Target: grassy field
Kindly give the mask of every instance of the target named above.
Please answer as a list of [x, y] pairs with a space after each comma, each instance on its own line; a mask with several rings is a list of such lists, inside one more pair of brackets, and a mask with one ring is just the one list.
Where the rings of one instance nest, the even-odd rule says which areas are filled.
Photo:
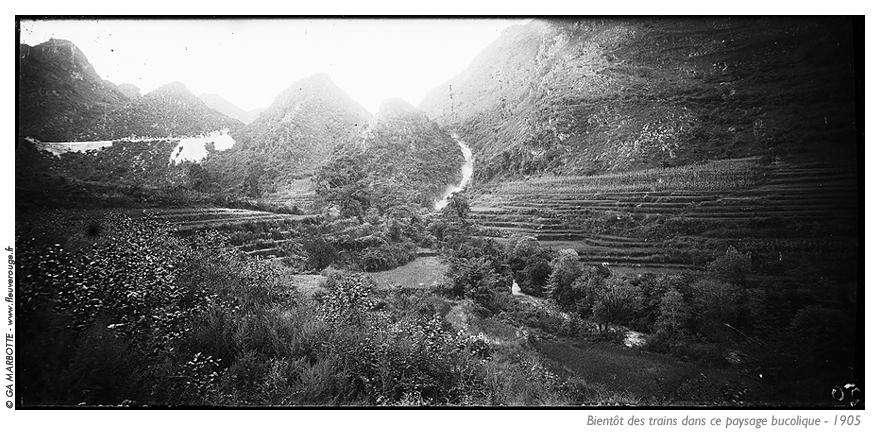
[[445, 276], [448, 267], [440, 261], [438, 257], [419, 257], [413, 261], [403, 266], [387, 271], [372, 273], [370, 274], [376, 281], [380, 288], [388, 286], [399, 285], [404, 287], [421, 288], [434, 287], [448, 282]]
[[555, 363], [560, 370], [576, 374], [589, 383], [602, 385], [608, 389], [634, 398], [643, 404], [661, 404], [686, 406], [690, 404], [711, 405], [733, 404], [750, 391], [754, 391], [758, 383], [732, 370], [712, 369], [678, 361], [673, 357], [607, 344], [587, 344], [539, 340], [532, 343], [541, 354]]

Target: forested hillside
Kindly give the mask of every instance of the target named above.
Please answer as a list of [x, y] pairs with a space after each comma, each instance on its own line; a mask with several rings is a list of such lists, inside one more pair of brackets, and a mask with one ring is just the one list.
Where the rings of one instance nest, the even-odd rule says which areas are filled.
[[807, 160], [819, 156], [846, 159], [857, 158], [854, 60], [852, 26], [849, 18], [637, 18], [631, 19], [539, 20], [506, 29], [499, 39], [476, 58], [464, 72], [430, 92], [419, 106], [443, 127], [457, 132], [476, 149], [478, 180], [541, 173], [589, 175], [603, 172], [679, 165], [711, 159], [763, 155]]
[[335, 149], [357, 140], [359, 133], [371, 117], [368, 111], [337, 87], [326, 74], [317, 74], [298, 81], [282, 92], [268, 109], [238, 134], [234, 135], [237, 142], [235, 147], [227, 152], [212, 155], [202, 164], [207, 173], [216, 178], [218, 186], [226, 188], [244, 186], [237, 192], [254, 197], [304, 184], [309, 185], [310, 179], [327, 160]]
[[392, 99], [385, 102], [358, 140], [341, 147], [333, 156], [331, 161], [320, 170], [318, 177], [318, 193], [341, 206], [345, 212], [358, 214], [355, 210], [365, 210], [372, 206], [385, 210], [398, 206], [416, 206], [431, 207], [440, 196], [448, 184], [456, 184], [460, 176], [459, 171], [464, 159], [456, 142], [434, 122], [429, 120], [426, 115], [401, 99]]
[[227, 116], [209, 107], [179, 82], [174, 82], [165, 85], [102, 116], [86, 128], [97, 140], [119, 139], [131, 136], [146, 137], [191, 137], [223, 129], [238, 132], [244, 127], [243, 123]]

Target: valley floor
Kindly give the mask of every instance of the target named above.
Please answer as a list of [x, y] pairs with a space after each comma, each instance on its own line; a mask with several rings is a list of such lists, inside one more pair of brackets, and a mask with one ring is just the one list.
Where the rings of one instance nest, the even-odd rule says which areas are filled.
[[[482, 186], [472, 192], [468, 218], [446, 212], [425, 217], [417, 231], [416, 217], [348, 219], [216, 207], [32, 211], [18, 217], [17, 236], [25, 243], [22, 264], [29, 303], [20, 307], [25, 327], [36, 339], [23, 353], [23, 362], [50, 361], [26, 374], [38, 403], [108, 403], [145, 393], [132, 384], [117, 392], [76, 397], [89, 381], [113, 389], [87, 373], [67, 378], [82, 367], [83, 350], [99, 343], [109, 362], [91, 361], [97, 374], [136, 369], [145, 380], [175, 375], [191, 383], [166, 386], [168, 396], [138, 395], [145, 402], [234, 406], [246, 403], [261, 404], [510, 405], [748, 406], [785, 403], [784, 386], [792, 384], [805, 391], [840, 376], [840, 363], [797, 362], [790, 373], [810, 373], [814, 363], [823, 372], [814, 379], [785, 378], [786, 359], [846, 350], [849, 342], [820, 341], [854, 325], [843, 320], [825, 330], [811, 318], [843, 319], [852, 308], [861, 278], [850, 261], [860, 255], [858, 179], [852, 167], [765, 165], [755, 158], [692, 167], [594, 177], [556, 177]], [[555, 275], [568, 269], [591, 279], [590, 311], [562, 301]], [[599, 312], [597, 300], [620, 291], [637, 303], [618, 312]], [[61, 327], [68, 351], [47, 345], [56, 339], [38, 324], [45, 318]], [[153, 351], [154, 342], [137, 331], [160, 330], [175, 350]], [[404, 376], [412, 384], [355, 381], [364, 374]], [[121, 348], [152, 355], [144, 367], [124, 358]], [[536, 285], [524, 269], [544, 263], [547, 274]], [[488, 375], [471, 379], [446, 370], [461, 365]], [[334, 368], [349, 367], [351, 384], [334, 384]], [[334, 269], [341, 263], [375, 268], [365, 275]], [[800, 336], [819, 337], [801, 350], [789, 343]], [[166, 289], [160, 301], [144, 291], [147, 284]], [[689, 318], [669, 318], [667, 311], [678, 303]], [[245, 372], [261, 377], [262, 386], [241, 383]], [[574, 254], [578, 266], [564, 265], [562, 250]], [[685, 334], [663, 336], [670, 321]], [[203, 403], [195, 384], [214, 392]], [[748, 259], [748, 268], [718, 262]], [[54, 391], [40, 376], [64, 386]], [[769, 315], [755, 323], [754, 308]], [[423, 387], [419, 376], [437, 376]], [[341, 258], [337, 245], [351, 251]], [[816, 396], [819, 406], [832, 404]], [[361, 262], [367, 253], [376, 261]]]

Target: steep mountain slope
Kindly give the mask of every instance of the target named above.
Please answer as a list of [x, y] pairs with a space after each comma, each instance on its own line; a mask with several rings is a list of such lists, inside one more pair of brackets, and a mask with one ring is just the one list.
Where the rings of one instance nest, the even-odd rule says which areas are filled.
[[[322, 168], [317, 178], [318, 193], [326, 198], [348, 201], [343, 207], [352, 206], [361, 209], [376, 207], [381, 210], [404, 205], [432, 206], [447, 186], [458, 182], [464, 158], [457, 143], [434, 122], [429, 120], [425, 114], [401, 99], [395, 98], [384, 102], [358, 141], [350, 143], [335, 152], [330, 163]], [[351, 198], [358, 198], [359, 204], [350, 204]]]
[[317, 74], [298, 81], [280, 94], [269, 108], [238, 134], [233, 135], [237, 142], [235, 147], [226, 152], [210, 156], [203, 164], [206, 169], [219, 177], [217, 184], [227, 189], [239, 190], [249, 196], [261, 196], [268, 193], [281, 192], [292, 189], [297, 190], [312, 191], [309, 179], [321, 165], [325, 163], [334, 150], [357, 139], [359, 133], [371, 117], [370, 113], [334, 84], [326, 74]]
[[100, 139], [105, 140], [136, 136], [162, 137], [173, 136], [193, 136], [226, 128], [237, 132], [245, 127], [242, 123], [210, 108], [181, 83], [174, 82], [165, 85], [97, 119], [88, 129]]
[[856, 144], [852, 22], [842, 18], [755, 18], [633, 19], [535, 21], [508, 29], [462, 73], [429, 93], [419, 107], [444, 127], [459, 133], [475, 150], [477, 179], [544, 173], [589, 175], [603, 172], [685, 164], [708, 159], [763, 155], [795, 159], [814, 159], [818, 156], [832, 156], [839, 159], [858, 159]]
[[248, 130], [252, 145], [262, 154], [272, 154], [285, 161], [286, 166], [299, 173], [308, 173], [325, 161], [336, 147], [353, 139], [371, 117], [369, 112], [334, 84], [328, 75], [323, 73], [310, 76], [295, 83], [279, 95], [268, 109], [249, 126]]
[[92, 137], [80, 126], [92, 123], [103, 114], [125, 104], [128, 100], [112, 83], [101, 79], [86, 57], [72, 42], [59, 39], [50, 40], [32, 47], [25, 44], [19, 44], [19, 62], [18, 117], [19, 133], [23, 136], [30, 136], [46, 141], [67, 141]]
[[58, 141], [110, 140], [131, 136], [165, 137], [170, 136], [193, 136], [225, 128], [238, 132], [245, 125], [208, 107], [180, 83], [169, 83], [140, 98], [140, 91], [135, 85], [125, 84], [119, 87], [108, 81], [102, 80], [82, 52], [70, 41], [53, 39], [33, 47], [20, 44], [19, 97], [19, 128], [21, 136], [30, 136], [45, 142]]
[[238, 120], [245, 124], [249, 124], [255, 120], [264, 109], [257, 109], [249, 111], [244, 110], [220, 96], [215, 94], [204, 93], [199, 95], [199, 99], [205, 103], [208, 107], [226, 115], [230, 117]]

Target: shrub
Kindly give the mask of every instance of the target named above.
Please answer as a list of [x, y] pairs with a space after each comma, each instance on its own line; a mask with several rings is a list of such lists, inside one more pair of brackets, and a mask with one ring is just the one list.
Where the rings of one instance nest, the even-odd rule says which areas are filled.
[[646, 335], [645, 338], [645, 342], [641, 348], [643, 350], [656, 353], [669, 353], [673, 342], [673, 338], [666, 330], [662, 330], [655, 333]]
[[452, 283], [451, 292], [458, 297], [466, 296], [472, 298], [480, 296], [499, 287], [505, 287], [502, 277], [493, 269], [490, 259], [473, 257], [475, 258], [454, 258], [449, 261], [449, 269], [446, 275]]
[[303, 241], [303, 248], [306, 253], [306, 268], [312, 270], [322, 270], [336, 262], [338, 258], [337, 249], [322, 236], [310, 236]]
[[756, 320], [761, 318], [761, 301], [758, 294], [737, 285], [710, 279], [703, 279], [692, 284], [693, 296], [692, 304], [695, 324], [698, 331], [716, 342], [742, 340], [744, 334], [743, 330], [748, 330], [757, 324]]
[[745, 279], [745, 275], [751, 271], [752, 262], [750, 254], [745, 254], [741, 253], [735, 248], [731, 246], [727, 250], [725, 254], [711, 262], [707, 268], [710, 274], [722, 280], [733, 283], [743, 283]]
[[541, 296], [548, 278], [553, 271], [550, 263], [553, 254], [550, 248], [542, 248], [534, 237], [526, 236], [515, 236], [508, 241], [505, 251], [506, 260], [513, 274], [513, 279], [517, 282], [524, 293], [537, 296]]

